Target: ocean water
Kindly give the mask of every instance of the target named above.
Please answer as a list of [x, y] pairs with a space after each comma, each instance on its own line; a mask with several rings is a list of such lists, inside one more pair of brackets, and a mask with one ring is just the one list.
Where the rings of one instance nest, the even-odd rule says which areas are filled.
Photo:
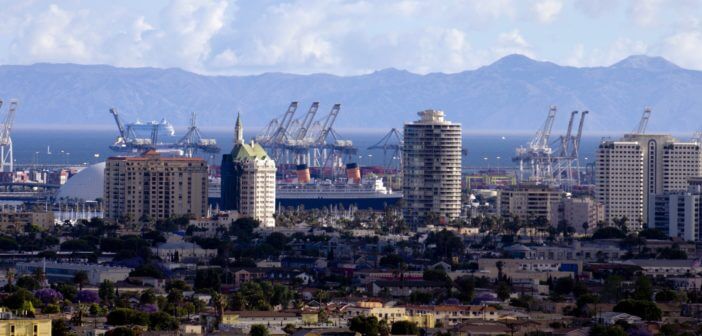
[[[116, 138], [116, 131], [102, 130], [36, 130], [21, 129], [13, 131], [14, 156], [16, 164], [90, 164], [102, 161], [107, 157], [118, 154], [108, 148]], [[463, 146], [467, 153], [463, 160], [464, 167], [486, 168], [505, 167], [514, 167], [518, 164], [512, 161], [516, 147], [525, 145], [531, 137], [524, 135], [464, 135]], [[382, 150], [368, 150], [367, 148], [378, 142], [385, 134], [379, 133], [346, 132], [342, 134], [344, 138], [352, 140], [359, 151], [358, 162], [362, 165], [381, 165], [392, 160], [392, 152], [384, 156]], [[592, 162], [595, 150], [601, 139], [600, 137], [583, 137], [581, 145], [581, 163]], [[203, 131], [203, 136], [216, 139], [223, 152], [228, 152], [233, 145], [232, 132], [212, 131]], [[208, 161], [218, 164], [221, 159], [221, 154], [207, 157]], [[247, 133], [244, 137], [248, 139], [256, 135]]]

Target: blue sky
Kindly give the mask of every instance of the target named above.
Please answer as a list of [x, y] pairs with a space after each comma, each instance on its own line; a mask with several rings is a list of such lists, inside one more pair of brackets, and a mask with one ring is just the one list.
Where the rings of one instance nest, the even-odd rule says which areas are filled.
[[507, 54], [518, 53], [540, 60], [575, 66], [607, 66], [633, 54], [662, 56], [683, 67], [702, 70], [702, 0], [426, 0], [299, 0], [281, 1], [259, 0], [235, 1], [213, 0], [31, 1], [0, 1], [3, 11], [3, 23], [0, 27], [0, 64], [29, 64], [39, 62], [65, 62], [85, 64], [107, 64], [125, 67], [176, 67], [204, 74], [226, 75], [271, 72], [309, 73], [322, 72], [344, 75], [362, 74], [389, 67], [393, 67], [419, 73], [440, 72], [454, 73], [486, 65]]

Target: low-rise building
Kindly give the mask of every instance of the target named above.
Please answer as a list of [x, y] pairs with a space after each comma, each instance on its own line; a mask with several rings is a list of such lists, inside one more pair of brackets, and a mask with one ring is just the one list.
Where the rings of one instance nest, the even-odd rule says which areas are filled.
[[0, 319], [0, 336], [51, 336], [52, 327], [52, 323], [51, 319], [25, 318], [15, 318], [8, 316], [9, 317]]
[[86, 263], [69, 263], [32, 261], [30, 262], [20, 262], [15, 265], [18, 275], [29, 275], [36, 274], [37, 271], [44, 271], [46, 277], [49, 281], [62, 282], [72, 282], [75, 274], [78, 272], [85, 272], [88, 276], [88, 282], [93, 285], [101, 284], [105, 279], [113, 282], [124, 281], [133, 269], [125, 267], [107, 266], [98, 264]]
[[205, 249], [194, 243], [188, 242], [181, 241], [177, 242], [168, 242], [162, 243], [151, 249], [153, 252], [162, 259], [170, 262], [203, 261], [207, 261], [217, 256], [217, 249]]
[[10, 209], [3, 209], [0, 213], [0, 232], [11, 233], [24, 232], [25, 227], [29, 225], [36, 226], [42, 229], [50, 229], [54, 224], [54, 216], [53, 212], [47, 211], [32, 211], [22, 210], [14, 211]]
[[560, 202], [562, 193], [560, 190], [543, 185], [519, 185], [504, 190], [500, 190], [497, 200], [497, 213], [504, 217], [516, 216], [525, 221], [543, 221], [546, 223], [557, 223], [557, 218], [553, 217], [559, 212], [556, 211]]
[[408, 316], [412, 317], [427, 316], [433, 316], [436, 321], [440, 321], [444, 326], [452, 326], [470, 320], [487, 320], [492, 321], [499, 320], [500, 316], [496, 308], [491, 306], [477, 305], [406, 305], [405, 308]]
[[696, 274], [702, 270], [702, 268], [697, 260], [680, 260], [658, 259], [630, 259], [632, 260], [623, 261], [622, 264], [627, 264], [641, 267], [643, 274], [653, 276], [664, 276], [662, 277], [678, 276], [688, 274]]

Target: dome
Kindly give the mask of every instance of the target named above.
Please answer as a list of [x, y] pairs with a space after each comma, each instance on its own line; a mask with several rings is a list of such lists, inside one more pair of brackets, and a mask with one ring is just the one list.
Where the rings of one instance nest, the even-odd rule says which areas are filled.
[[105, 161], [100, 163], [94, 164], [83, 169], [69, 179], [59, 190], [57, 197], [60, 198], [67, 198], [78, 199], [88, 201], [93, 201], [99, 198], [103, 198]]

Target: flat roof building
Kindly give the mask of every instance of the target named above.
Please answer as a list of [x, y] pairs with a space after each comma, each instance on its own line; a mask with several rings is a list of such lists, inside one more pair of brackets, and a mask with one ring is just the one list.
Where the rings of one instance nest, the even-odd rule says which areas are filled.
[[207, 211], [208, 169], [205, 160], [200, 158], [168, 157], [163, 157], [155, 151], [149, 151], [138, 157], [111, 157], [106, 162], [104, 183], [105, 217], [132, 223], [147, 220], [160, 220], [182, 215], [191, 215], [195, 217], [205, 216]]

